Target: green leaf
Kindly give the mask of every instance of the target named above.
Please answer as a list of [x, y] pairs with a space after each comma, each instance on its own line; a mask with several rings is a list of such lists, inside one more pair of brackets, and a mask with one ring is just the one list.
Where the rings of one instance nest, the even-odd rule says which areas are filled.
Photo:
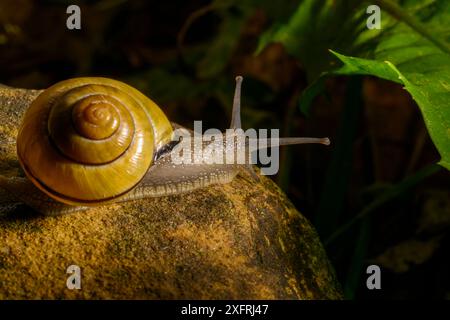
[[[370, 75], [400, 83], [411, 95], [417, 103], [422, 113], [422, 115], [432, 140], [441, 155], [441, 160], [439, 164], [450, 170], [450, 55], [444, 54], [436, 54], [432, 56], [428, 56], [423, 59], [419, 57], [409, 58], [415, 60], [417, 64], [432, 65], [431, 61], [420, 61], [423, 60], [432, 60], [436, 59], [436, 66], [441, 66], [440, 71], [418, 72], [408, 72], [402, 73], [391, 61], [377, 61], [344, 56], [335, 52], [332, 52], [345, 64], [342, 68], [334, 72], [334, 74], [342, 74], [353, 75], [357, 74]], [[399, 65], [406, 65], [409, 60], [405, 60]]]
[[[403, 7], [398, 6], [396, 2], [388, 0], [374, 0], [381, 8], [382, 30], [368, 30], [365, 24], [367, 16], [365, 10], [370, 3], [350, 0], [335, 1], [321, 0], [303, 0], [286, 24], [270, 29], [260, 40], [260, 48], [270, 42], [277, 41], [283, 43], [289, 52], [297, 57], [306, 69], [311, 84], [304, 92], [300, 100], [300, 108], [304, 113], [308, 113], [313, 98], [322, 91], [326, 78], [333, 75], [371, 75], [401, 84], [412, 96], [420, 108], [429, 133], [441, 156], [441, 165], [450, 170], [450, 23], [450, 0], [406, 0], [402, 1]], [[336, 70], [336, 57], [345, 65]]]
[[[344, 63], [343, 67], [330, 73], [342, 75], [371, 75], [402, 84], [417, 103], [420, 109], [430, 136], [441, 156], [440, 165], [450, 170], [450, 54], [446, 52], [444, 44], [438, 46], [439, 40], [431, 41], [431, 38], [445, 39], [448, 44], [450, 37], [450, 25], [442, 23], [450, 20], [450, 1], [434, 1], [432, 9], [433, 13], [427, 17], [427, 23], [418, 27], [422, 31], [418, 32], [414, 26], [419, 23], [409, 17], [410, 25], [399, 24], [388, 33], [384, 35], [374, 51], [374, 59], [365, 59], [346, 56], [332, 51], [337, 58]], [[424, 34], [432, 33], [425, 37]]]
[[380, 30], [367, 30], [366, 21], [367, 16], [365, 12], [366, 6], [362, 6], [360, 0], [303, 0], [286, 23], [273, 26], [261, 36], [257, 53], [272, 42], [278, 42], [283, 44], [288, 52], [299, 59], [306, 71], [308, 78], [311, 82], [323, 72], [336, 67], [336, 60], [327, 52], [330, 48], [348, 54], [365, 52], [369, 42], [380, 35]]
[[371, 75], [398, 83], [402, 83], [402, 82], [397, 72], [386, 61], [382, 62], [374, 60], [365, 59], [346, 56], [338, 53], [334, 51], [330, 50], [331, 53], [335, 55], [338, 59], [344, 63], [344, 66], [337, 70], [332, 72], [332, 74], [337, 75]]

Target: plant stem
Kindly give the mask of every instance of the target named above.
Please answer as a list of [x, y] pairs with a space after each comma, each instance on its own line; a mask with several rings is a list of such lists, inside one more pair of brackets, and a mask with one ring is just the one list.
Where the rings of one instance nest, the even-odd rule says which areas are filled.
[[337, 134], [333, 142], [333, 149], [332, 158], [328, 167], [325, 181], [323, 186], [317, 211], [314, 220], [314, 224], [318, 231], [323, 240], [332, 233], [338, 225], [339, 218], [343, 210], [352, 171], [352, 165], [354, 144], [357, 133], [361, 113], [363, 109], [362, 90], [362, 77], [357, 76], [348, 78], [343, 109]]

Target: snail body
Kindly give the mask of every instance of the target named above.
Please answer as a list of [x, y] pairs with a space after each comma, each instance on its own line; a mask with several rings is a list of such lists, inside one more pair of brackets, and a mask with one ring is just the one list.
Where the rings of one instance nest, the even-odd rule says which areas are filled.
[[[127, 201], [141, 198], [163, 196], [187, 192], [216, 183], [228, 183], [244, 168], [251, 171], [251, 164], [216, 164], [206, 161], [190, 164], [174, 164], [170, 156], [177, 142], [174, 138], [174, 130], [179, 127], [169, 121], [162, 110], [151, 100], [134, 88], [119, 81], [105, 78], [90, 77], [69, 79], [56, 84], [39, 94], [24, 114], [17, 138], [17, 157], [25, 176], [8, 177], [0, 176], [0, 187], [9, 191], [22, 202], [41, 212], [53, 214], [81, 210], [89, 206], [95, 206], [118, 201]], [[240, 89], [242, 77], [237, 78], [231, 128], [240, 128]], [[327, 144], [327, 139], [301, 138], [291, 138], [280, 145], [315, 142]], [[245, 149], [246, 145], [227, 144], [224, 152], [233, 152], [234, 147]], [[210, 143], [203, 143], [202, 148], [206, 148]]]

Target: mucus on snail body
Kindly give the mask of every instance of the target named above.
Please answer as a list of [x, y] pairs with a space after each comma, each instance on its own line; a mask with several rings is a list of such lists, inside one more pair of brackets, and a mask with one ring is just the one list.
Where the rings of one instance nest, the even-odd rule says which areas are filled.
[[[88, 77], [70, 79], [57, 83], [41, 93], [31, 104], [24, 115], [16, 142], [18, 160], [26, 176], [8, 177], [0, 176], [0, 187], [9, 191], [22, 202], [40, 212], [52, 214], [83, 210], [90, 206], [102, 205], [108, 203], [183, 193], [213, 184], [230, 182], [243, 169], [250, 170], [254, 176], [251, 164], [208, 164], [204, 162], [188, 164], [174, 164], [171, 160], [171, 152], [177, 143], [174, 139], [174, 132], [179, 126], [169, 121], [161, 109], [151, 100], [134, 88], [121, 82], [105, 78]], [[240, 111], [240, 94], [242, 77], [237, 77], [231, 124], [232, 129], [241, 128]], [[281, 138], [278, 145], [309, 143], [329, 144], [328, 138]], [[243, 148], [249, 147], [245, 143], [234, 147]], [[202, 148], [208, 148], [209, 143], [203, 143]]]

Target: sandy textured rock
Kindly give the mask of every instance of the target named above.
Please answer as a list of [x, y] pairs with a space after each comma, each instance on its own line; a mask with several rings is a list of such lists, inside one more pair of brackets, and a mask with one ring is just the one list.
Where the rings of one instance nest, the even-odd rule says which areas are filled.
[[[273, 182], [265, 177], [257, 184], [247, 175], [237, 177], [231, 184], [213, 186], [183, 195], [140, 200], [121, 204], [115, 204], [75, 213], [53, 217], [43, 216], [22, 205], [0, 216], [0, 298], [75, 298], [210, 299], [332, 299], [341, 298], [341, 291], [317, 235], [309, 223], [297, 210]], [[5, 143], [0, 150], [0, 174], [9, 174], [16, 169], [17, 162], [14, 156], [14, 136], [22, 107], [35, 93], [16, 91], [20, 95], [30, 95], [16, 103], [17, 107], [5, 103], [5, 89], [0, 88], [0, 115], [2, 122], [0, 129], [0, 139]], [[70, 290], [66, 288], [66, 268], [73, 264], [80, 266], [82, 274], [82, 290]], [[0, 205], [8, 202], [8, 194], [0, 191]]]

